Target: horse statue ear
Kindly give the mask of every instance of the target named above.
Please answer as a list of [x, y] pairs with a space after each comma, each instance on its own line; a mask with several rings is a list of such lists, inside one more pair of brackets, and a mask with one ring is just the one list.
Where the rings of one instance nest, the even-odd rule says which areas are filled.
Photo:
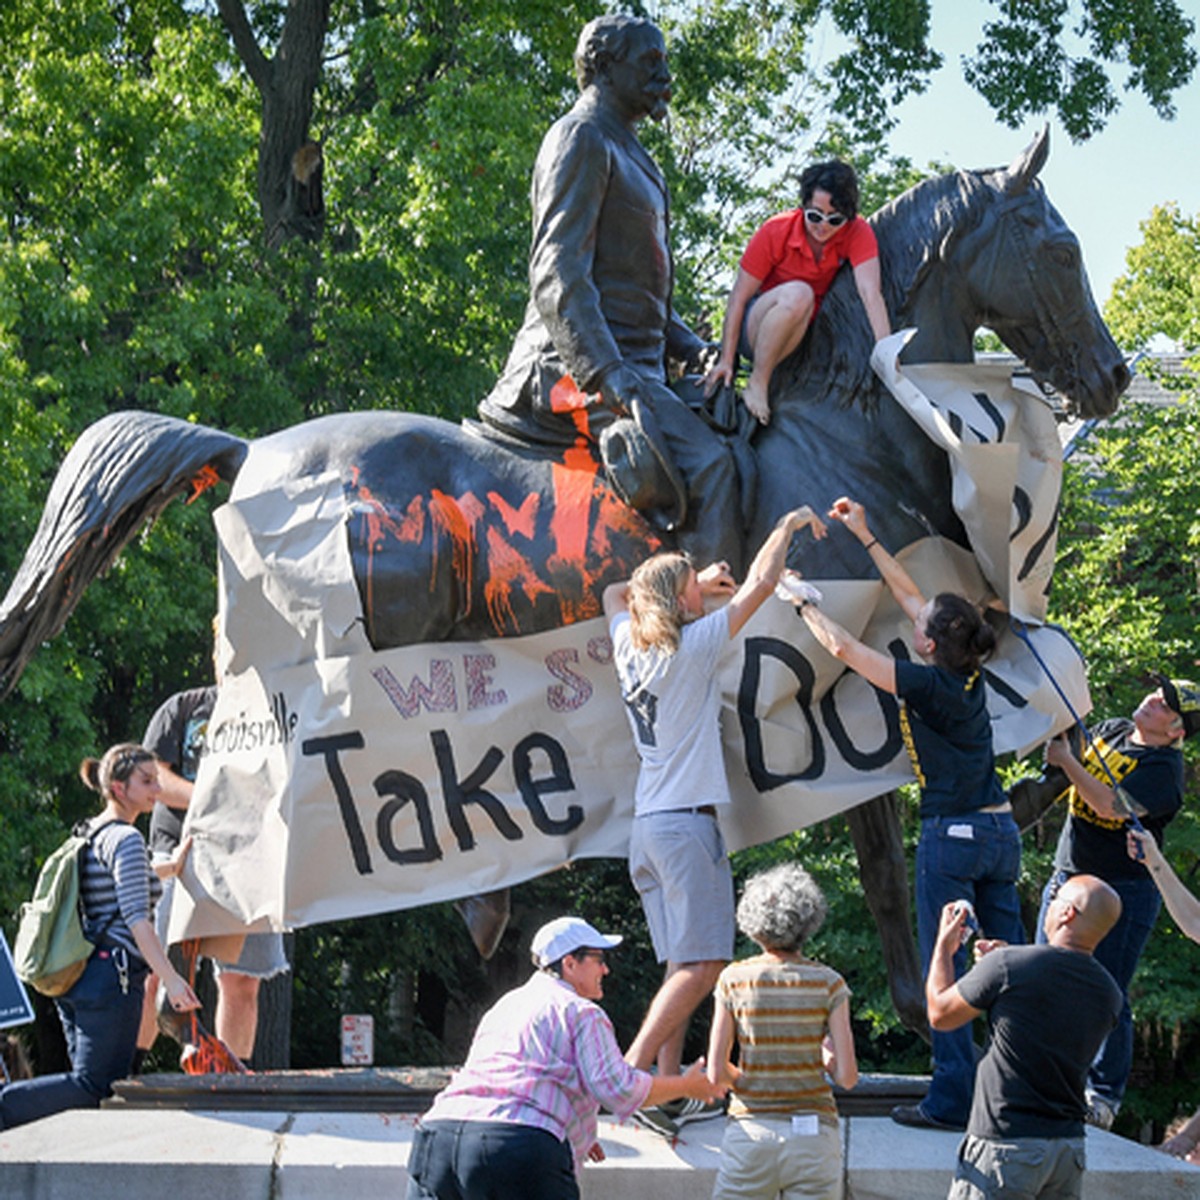
[[1008, 196], [1016, 196], [1024, 192], [1038, 175], [1047, 161], [1049, 152], [1049, 123], [1047, 122], [1029, 145], [1006, 169], [1002, 178], [1002, 189]]

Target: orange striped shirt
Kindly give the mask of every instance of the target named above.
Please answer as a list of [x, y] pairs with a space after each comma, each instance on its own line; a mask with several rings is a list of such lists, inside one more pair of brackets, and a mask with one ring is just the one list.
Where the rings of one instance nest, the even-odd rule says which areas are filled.
[[829, 1015], [837, 1005], [848, 1002], [850, 990], [837, 971], [809, 959], [786, 963], [765, 954], [729, 964], [721, 973], [715, 989], [716, 1002], [730, 1012], [735, 1023], [742, 1075], [730, 1098], [729, 1114], [735, 1116], [814, 1112], [836, 1118], [836, 1107], [823, 1069], [821, 1043], [828, 1030]]

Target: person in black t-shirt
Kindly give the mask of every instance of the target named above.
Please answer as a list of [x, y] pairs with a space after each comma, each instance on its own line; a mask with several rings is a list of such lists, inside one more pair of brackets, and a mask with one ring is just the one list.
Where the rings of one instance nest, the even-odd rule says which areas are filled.
[[959, 1148], [958, 1167], [947, 1200], [985, 1200], [1005, 1196], [1070, 1198], [1080, 1196], [1085, 1162], [1085, 1078], [1094, 1053], [1114, 1025], [1122, 1004], [1121, 989], [1092, 955], [1121, 915], [1121, 901], [1114, 889], [1094, 876], [1078, 875], [1062, 886], [1047, 910], [1043, 931], [1047, 944], [1013, 947], [981, 939], [976, 948], [977, 964], [956, 983], [952, 959], [963, 943], [965, 913], [953, 903], [944, 908], [926, 985], [927, 1012], [933, 1028], [947, 1031], [967, 1026], [986, 1011], [991, 1038], [978, 1068], [967, 1132]]
[[1128, 856], [1126, 831], [1132, 814], [1161, 847], [1165, 828], [1182, 807], [1184, 778], [1181, 742], [1200, 729], [1200, 692], [1194, 683], [1158, 675], [1159, 688], [1145, 697], [1131, 717], [1106, 720], [1093, 727], [1082, 761], [1073, 755], [1064, 736], [1046, 745], [1047, 767], [1061, 772], [1069, 811], [1059, 839], [1054, 873], [1043, 891], [1042, 916], [1064, 882], [1077, 874], [1093, 874], [1113, 886], [1124, 905], [1120, 921], [1095, 953], [1126, 996], [1120, 1020], [1093, 1063], [1088, 1076], [1089, 1121], [1102, 1128], [1110, 1128], [1122, 1101], [1132, 1064], [1133, 1024], [1128, 988], [1161, 908], [1161, 897], [1144, 864]]
[[[905, 570], [871, 533], [863, 506], [843, 497], [836, 502], [828, 515], [844, 524], [862, 543], [900, 607], [913, 622], [913, 648], [921, 662], [895, 658], [856, 639], [808, 600], [799, 601], [799, 610], [813, 636], [829, 652], [876, 687], [901, 699], [901, 728], [920, 789], [921, 835], [917, 850], [916, 883], [918, 939], [924, 965], [930, 962], [943, 905], [959, 899], [972, 902], [985, 935], [1013, 944], [1025, 941], [1016, 883], [1020, 873], [1021, 838], [1008, 801], [997, 781], [991, 731], [981, 664], [994, 648], [996, 638], [977, 607], [964, 597], [944, 592], [928, 601]], [[890, 1115], [902, 1125], [959, 1130], [966, 1126], [974, 1080], [976, 1051], [969, 1025], [933, 1035], [933, 1075], [928, 1093], [918, 1105], [897, 1105]], [[966, 952], [957, 955], [957, 970], [966, 970]]]
[[[182, 838], [184, 819], [206, 745], [207, 728], [216, 702], [217, 688], [212, 685], [176, 693], [163, 703], [150, 720], [143, 741], [157, 758], [162, 790], [150, 820], [150, 849], [156, 863], [173, 855]], [[257, 1031], [258, 999], [261, 982], [289, 969], [281, 936], [278, 932], [248, 933], [236, 960], [212, 959], [217, 991], [215, 1030], [219, 1038], [245, 1063], [252, 1058]], [[155, 1037], [154, 987], [149, 988], [138, 1045], [147, 1049]], [[166, 885], [156, 916], [156, 924], [165, 945], [173, 886]]]

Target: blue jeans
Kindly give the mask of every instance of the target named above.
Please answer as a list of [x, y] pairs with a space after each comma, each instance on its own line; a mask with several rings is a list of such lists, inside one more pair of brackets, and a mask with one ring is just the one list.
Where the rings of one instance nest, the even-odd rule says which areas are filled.
[[142, 1010], [144, 983], [149, 968], [140, 959], [128, 954], [124, 988], [117, 962], [125, 963], [126, 951], [103, 948], [94, 951], [82, 975], [69, 991], [56, 1001], [73, 1070], [10, 1084], [0, 1090], [0, 1129], [14, 1127], [67, 1109], [95, 1107], [111, 1094], [111, 1083], [128, 1075], [132, 1062]]
[[409, 1184], [405, 1200], [580, 1200], [571, 1147], [547, 1131], [513, 1123], [486, 1121], [434, 1121], [418, 1124], [408, 1162]]
[[[961, 816], [924, 818], [916, 858], [916, 891], [919, 946], [924, 969], [928, 971], [944, 905], [963, 898], [972, 901], [984, 936], [1022, 945], [1025, 940], [1016, 885], [1020, 872], [1021, 847], [1019, 831], [1011, 813], [976, 813]], [[970, 1023], [950, 1033], [932, 1032], [933, 1074], [930, 1088], [921, 1105], [928, 1117], [952, 1125], [965, 1127], [970, 1110], [974, 1085], [976, 1052]], [[967, 970], [968, 952], [965, 946], [954, 957], [956, 979]]]
[[[1122, 991], [1123, 1003], [1116, 1025], [1099, 1050], [1089, 1069], [1087, 1087], [1115, 1111], [1119, 1110], [1127, 1085], [1132, 1063], [1133, 1047], [1133, 1019], [1128, 997], [1129, 986], [1161, 908], [1161, 896], [1153, 881], [1148, 877], [1144, 879], [1108, 881], [1122, 900], [1122, 911], [1119, 920], [1096, 948], [1093, 958], [1107, 969]], [[1046, 942], [1043, 928], [1046, 912], [1058, 889], [1073, 873], [1057, 871], [1044, 887], [1039, 917], [1038, 942]]]

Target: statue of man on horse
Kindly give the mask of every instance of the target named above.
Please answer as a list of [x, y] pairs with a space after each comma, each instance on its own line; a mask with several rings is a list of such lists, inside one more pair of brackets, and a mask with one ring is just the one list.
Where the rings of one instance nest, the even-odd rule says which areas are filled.
[[560, 448], [581, 442], [598, 450], [611, 484], [625, 501], [677, 538], [699, 561], [741, 562], [741, 522], [728, 520], [737, 482], [733, 459], [724, 440], [668, 387], [668, 358], [694, 372], [702, 371], [714, 350], [681, 321], [672, 304], [673, 277], [668, 192], [663, 176], [636, 136], [639, 122], [665, 116], [672, 83], [662, 33], [646, 19], [621, 15], [596, 18], [582, 30], [574, 56], [580, 99], [546, 134], [533, 171], [530, 297], [523, 322], [499, 381], [478, 409], [486, 426], [523, 441]]

